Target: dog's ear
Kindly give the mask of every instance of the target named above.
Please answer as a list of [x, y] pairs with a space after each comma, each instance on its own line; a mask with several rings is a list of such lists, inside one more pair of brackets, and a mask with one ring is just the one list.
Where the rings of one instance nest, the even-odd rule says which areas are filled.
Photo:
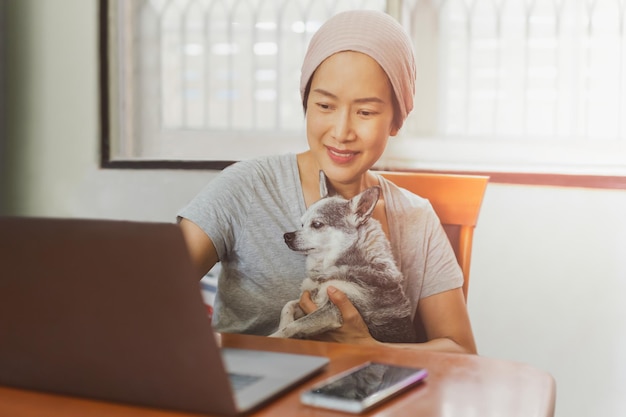
[[367, 189], [350, 200], [352, 210], [355, 216], [357, 227], [359, 227], [367, 221], [371, 216], [375, 208], [380, 195], [381, 190], [379, 186], [375, 186]]
[[320, 192], [320, 194], [321, 198], [325, 198], [336, 194], [336, 192], [330, 183], [324, 172], [321, 169], [319, 172]]

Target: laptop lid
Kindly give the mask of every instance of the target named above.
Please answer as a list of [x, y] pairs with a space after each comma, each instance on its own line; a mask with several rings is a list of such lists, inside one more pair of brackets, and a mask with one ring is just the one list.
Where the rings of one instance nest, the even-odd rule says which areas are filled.
[[[318, 370], [329, 361], [325, 358], [306, 357], [307, 368], [299, 374], [290, 372], [290, 381], [277, 384], [276, 391], [259, 395], [239, 407], [231, 389], [221, 352], [213, 334], [202, 299], [198, 280], [178, 226], [173, 224], [93, 220], [22, 218], [0, 218], [0, 384], [132, 404], [187, 411], [232, 415], [247, 411]], [[258, 371], [257, 365], [250, 363], [247, 370]]]

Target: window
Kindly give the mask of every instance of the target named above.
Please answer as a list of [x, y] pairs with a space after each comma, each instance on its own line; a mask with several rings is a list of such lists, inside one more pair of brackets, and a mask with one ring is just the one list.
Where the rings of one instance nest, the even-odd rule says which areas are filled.
[[340, 11], [355, 8], [385, 10], [385, 0], [354, 1], [340, 0], [273, 1], [255, 0], [145, 0], [139, 1], [109, 0], [107, 9], [109, 76], [109, 158], [113, 161], [178, 160], [211, 160], [232, 161], [270, 153], [306, 150], [303, 110], [298, 88], [301, 63], [311, 36], [328, 17]]
[[417, 94], [418, 103], [400, 140], [393, 141], [386, 162], [393, 167], [482, 171], [618, 175], [626, 175], [626, 41], [625, 36], [626, 2], [617, 0], [552, 0], [436, 1], [414, 1], [402, 16], [411, 33], [415, 42], [419, 72]]
[[622, 0], [405, 0], [388, 1], [250, 0], [104, 0], [106, 95], [106, 163], [154, 161], [231, 161], [271, 153], [304, 150], [304, 118], [298, 90], [300, 65], [310, 38], [322, 22], [339, 11], [355, 8], [386, 10], [406, 27], [415, 43], [418, 77], [415, 108], [398, 137], [391, 140], [388, 151], [379, 163], [380, 168], [493, 172], [542, 173], [626, 176], [626, 2]]

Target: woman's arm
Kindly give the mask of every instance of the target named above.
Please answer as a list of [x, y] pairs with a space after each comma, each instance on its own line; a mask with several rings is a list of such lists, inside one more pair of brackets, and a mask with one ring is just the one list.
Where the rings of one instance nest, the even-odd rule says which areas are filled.
[[462, 288], [452, 289], [421, 299], [418, 304], [418, 308], [428, 341], [424, 345], [437, 350], [464, 353], [477, 353], [476, 347]]
[[183, 218], [179, 223], [185, 241], [192, 260], [198, 272], [198, 279], [202, 278], [219, 260], [216, 249], [213, 243], [206, 233], [197, 225], [191, 221]]
[[[461, 288], [430, 296], [420, 300], [418, 307], [425, 328], [428, 341], [424, 343], [406, 344], [384, 343], [389, 346], [402, 348], [421, 349], [460, 353], [477, 353], [469, 318]], [[343, 324], [341, 328], [328, 332], [321, 336], [321, 340], [358, 344], [382, 344], [371, 336], [367, 327], [360, 314], [343, 292], [329, 286], [328, 294], [330, 299], [340, 309], [343, 319]], [[306, 292], [300, 300], [300, 305], [307, 314], [315, 310], [316, 307]]]

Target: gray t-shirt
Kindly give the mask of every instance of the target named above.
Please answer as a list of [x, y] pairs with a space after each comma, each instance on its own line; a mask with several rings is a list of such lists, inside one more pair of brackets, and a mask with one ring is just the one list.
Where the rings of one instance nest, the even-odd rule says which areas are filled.
[[[239, 162], [227, 168], [207, 185], [178, 215], [190, 220], [202, 228], [213, 242], [222, 265], [214, 307], [213, 323], [215, 331], [266, 335], [272, 333], [278, 325], [281, 309], [287, 301], [299, 298], [301, 283], [305, 277], [305, 256], [289, 249], [283, 239], [284, 233], [297, 230], [301, 225], [300, 219], [306, 208], [295, 154], [286, 154]], [[385, 202], [391, 244], [395, 259], [405, 278], [405, 287], [415, 313], [419, 299], [462, 286], [463, 280], [462, 273], [446, 235], [429, 202], [379, 177]]]

